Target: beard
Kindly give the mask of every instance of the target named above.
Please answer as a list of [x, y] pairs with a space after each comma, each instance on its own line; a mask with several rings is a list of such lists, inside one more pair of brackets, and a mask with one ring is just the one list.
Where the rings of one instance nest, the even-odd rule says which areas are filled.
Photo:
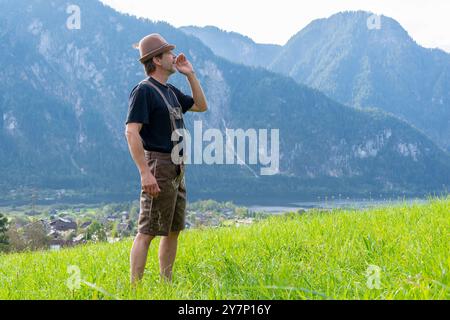
[[176, 69], [174, 64], [172, 63], [168, 63], [164, 65], [163, 66], [165, 70], [166, 70], [169, 75], [176, 73], [177, 70]]
[[172, 67], [172, 68], [168, 70], [169, 74], [173, 74], [177, 72], [176, 71], [175, 67]]

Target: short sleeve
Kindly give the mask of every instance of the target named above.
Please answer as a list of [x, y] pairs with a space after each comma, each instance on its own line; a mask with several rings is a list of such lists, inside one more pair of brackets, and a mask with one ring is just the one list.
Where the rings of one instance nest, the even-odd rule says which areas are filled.
[[175, 94], [178, 100], [181, 105], [183, 113], [185, 113], [190, 109], [191, 109], [194, 104], [194, 99], [190, 96], [183, 93], [178, 89], [172, 85], [170, 85], [170, 87]]
[[129, 98], [129, 104], [128, 113], [127, 117], [126, 124], [131, 123], [136, 123], [149, 124], [149, 116], [150, 112], [149, 111], [148, 90], [143, 86], [137, 85], [132, 91]]

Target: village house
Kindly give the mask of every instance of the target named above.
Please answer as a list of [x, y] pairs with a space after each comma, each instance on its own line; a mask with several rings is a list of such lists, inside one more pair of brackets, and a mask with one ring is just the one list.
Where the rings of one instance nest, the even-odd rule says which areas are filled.
[[66, 218], [58, 218], [54, 220], [53, 219], [50, 223], [50, 226], [52, 230], [61, 231], [75, 230], [77, 229], [77, 225], [76, 222], [73, 221]]
[[76, 245], [86, 243], [85, 236], [85, 234], [79, 234], [79, 235], [75, 237], [72, 241], [73, 245]]
[[112, 214], [108, 214], [105, 218], [101, 219], [101, 223], [104, 224], [108, 223], [109, 222], [115, 222], [117, 219], [117, 217]]
[[80, 226], [81, 229], [85, 229], [89, 227], [92, 223], [92, 221], [87, 221], [82, 224]]
[[124, 222], [117, 224], [117, 231], [122, 234], [123, 233], [127, 231], [131, 231], [131, 227], [129, 223]]
[[229, 218], [233, 217], [234, 213], [233, 210], [227, 210], [223, 212], [222, 211], [223, 216], [227, 217], [225, 218]]
[[62, 247], [71, 246], [72, 242], [69, 240], [65, 240], [65, 238], [66, 234], [62, 232], [54, 230], [47, 234], [48, 238], [49, 236], [50, 241], [49, 245], [51, 250], [58, 250]]
[[121, 216], [121, 220], [124, 222], [128, 220], [129, 218], [129, 212], [125, 211], [123, 211], [120, 216]]

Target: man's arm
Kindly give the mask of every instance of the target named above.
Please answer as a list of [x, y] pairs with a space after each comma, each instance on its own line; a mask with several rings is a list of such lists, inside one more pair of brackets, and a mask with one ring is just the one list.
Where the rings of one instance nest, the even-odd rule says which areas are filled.
[[194, 112], [204, 112], [208, 110], [206, 98], [203, 92], [201, 85], [194, 72], [193, 72], [186, 75], [191, 88], [194, 101], [194, 104], [189, 111]]
[[141, 183], [143, 191], [154, 197], [158, 196], [160, 190], [156, 181], [156, 179], [151, 172], [146, 160], [143, 146], [141, 138], [139, 133], [142, 128], [142, 123], [127, 123], [125, 133], [131, 155], [138, 168], [141, 178]]
[[193, 99], [194, 99], [194, 104], [189, 111], [198, 112], [203, 112], [207, 111], [207, 102], [201, 86], [196, 76], [191, 63], [187, 59], [183, 53], [178, 55], [176, 62], [176, 67], [178, 71], [186, 76], [191, 87]]

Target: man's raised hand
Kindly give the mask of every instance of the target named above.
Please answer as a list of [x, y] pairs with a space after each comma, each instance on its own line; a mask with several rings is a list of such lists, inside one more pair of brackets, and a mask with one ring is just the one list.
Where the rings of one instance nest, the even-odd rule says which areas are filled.
[[191, 63], [187, 60], [186, 56], [182, 53], [178, 55], [176, 59], [176, 69], [181, 73], [185, 75], [187, 75], [193, 72], [193, 67]]

